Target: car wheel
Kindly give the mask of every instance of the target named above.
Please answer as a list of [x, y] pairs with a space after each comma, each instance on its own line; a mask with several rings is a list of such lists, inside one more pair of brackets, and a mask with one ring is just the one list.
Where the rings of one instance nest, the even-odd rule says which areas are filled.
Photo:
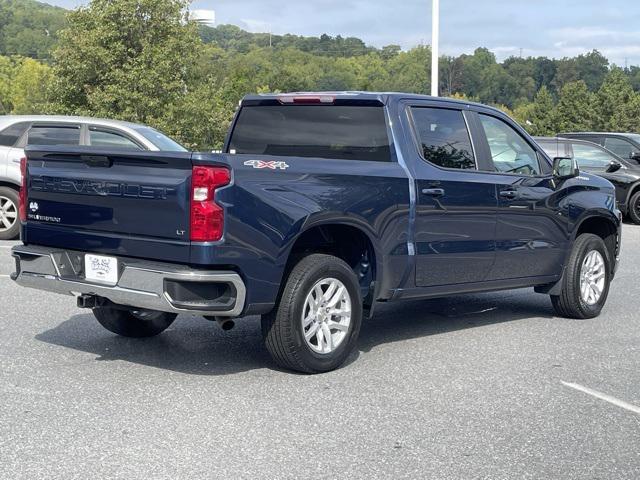
[[18, 238], [20, 229], [19, 212], [19, 195], [17, 191], [9, 187], [0, 187], [0, 240], [10, 240]]
[[269, 314], [262, 317], [262, 329], [266, 347], [276, 363], [285, 368], [306, 373], [318, 373], [330, 371], [341, 366], [355, 347], [359, 333], [362, 317], [362, 303], [357, 276], [351, 268], [342, 260], [333, 256], [321, 254], [312, 254], [299, 261], [290, 273], [277, 307]]
[[562, 281], [562, 289], [560, 295], [551, 297], [554, 308], [559, 315], [570, 318], [582, 319], [593, 318], [599, 315], [607, 299], [610, 284], [611, 272], [609, 254], [603, 241], [600, 237], [592, 234], [582, 234], [576, 240], [567, 265]]
[[640, 225], [640, 190], [631, 197], [628, 208], [628, 217], [632, 220], [634, 224]]
[[139, 309], [122, 309], [110, 307], [97, 307], [93, 309], [94, 315], [100, 324], [109, 331], [122, 336], [138, 338], [151, 337], [159, 334], [168, 328], [176, 318], [176, 314]]

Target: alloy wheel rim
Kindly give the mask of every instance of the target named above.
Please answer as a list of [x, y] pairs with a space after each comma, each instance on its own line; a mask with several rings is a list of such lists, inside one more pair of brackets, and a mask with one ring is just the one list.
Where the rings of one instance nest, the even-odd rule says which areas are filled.
[[351, 299], [346, 287], [340, 280], [333, 278], [327, 278], [319, 281], [312, 287], [306, 298], [303, 309], [301, 319], [304, 337], [307, 344], [315, 353], [324, 354], [329, 354], [333, 352], [340, 346], [347, 336], [351, 322]]
[[0, 196], [0, 232], [8, 231], [14, 226], [17, 220], [18, 216], [17, 206], [15, 204], [10, 198], [4, 196]]
[[606, 267], [604, 259], [599, 251], [593, 250], [586, 255], [581, 267], [580, 280], [581, 299], [588, 305], [596, 305], [601, 298], [604, 290], [606, 279]]

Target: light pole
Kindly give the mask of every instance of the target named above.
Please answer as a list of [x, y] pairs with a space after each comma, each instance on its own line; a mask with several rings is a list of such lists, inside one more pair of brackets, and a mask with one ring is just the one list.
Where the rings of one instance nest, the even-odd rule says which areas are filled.
[[431, 95], [435, 97], [439, 96], [439, 0], [432, 0], [432, 37], [431, 54], [432, 58], [431, 65]]

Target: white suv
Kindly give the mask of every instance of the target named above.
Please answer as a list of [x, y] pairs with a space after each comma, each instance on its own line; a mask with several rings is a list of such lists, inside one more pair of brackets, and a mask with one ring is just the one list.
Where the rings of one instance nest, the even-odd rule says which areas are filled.
[[170, 151], [186, 151], [185, 148], [157, 130], [147, 126], [128, 122], [82, 117], [54, 116], [0, 116], [0, 240], [16, 239], [19, 235], [18, 196], [21, 181], [20, 170], [20, 160], [24, 155], [24, 147], [28, 145], [81, 145], [129, 150]]

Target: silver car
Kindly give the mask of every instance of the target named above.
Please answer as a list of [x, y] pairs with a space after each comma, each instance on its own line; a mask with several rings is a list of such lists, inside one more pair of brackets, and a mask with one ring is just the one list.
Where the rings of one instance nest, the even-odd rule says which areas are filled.
[[24, 147], [28, 145], [82, 145], [114, 149], [160, 151], [187, 151], [184, 147], [160, 132], [148, 126], [128, 122], [84, 117], [58, 116], [10, 116], [0, 116], [0, 240], [14, 239], [19, 235], [18, 200], [21, 179], [20, 170], [20, 160], [24, 155]]

